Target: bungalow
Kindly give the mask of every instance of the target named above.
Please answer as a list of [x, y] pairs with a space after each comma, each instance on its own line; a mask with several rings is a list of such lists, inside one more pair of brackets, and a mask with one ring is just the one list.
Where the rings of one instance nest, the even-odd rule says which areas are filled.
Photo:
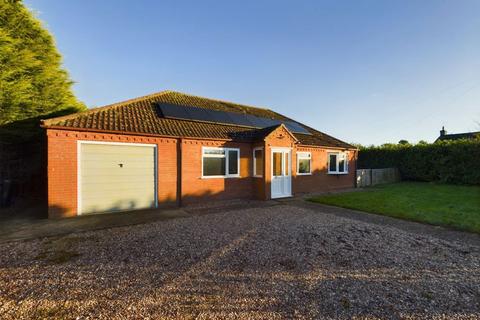
[[220, 199], [271, 199], [316, 192], [354, 187], [357, 150], [354, 146], [311, 128], [270, 110], [170, 91], [158, 93], [94, 109], [85, 112], [41, 121], [46, 131], [48, 156], [47, 168], [49, 217], [67, 217], [79, 215], [157, 207]]

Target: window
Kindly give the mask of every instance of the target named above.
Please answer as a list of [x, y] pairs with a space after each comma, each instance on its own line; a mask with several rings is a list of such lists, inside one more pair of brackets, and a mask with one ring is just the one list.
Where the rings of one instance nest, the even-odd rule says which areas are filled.
[[272, 159], [272, 175], [275, 176], [282, 176], [282, 171], [283, 171], [282, 167], [282, 163], [283, 153], [281, 152], [273, 152]]
[[202, 150], [202, 177], [239, 177], [239, 172], [240, 154], [239, 149], [227, 148], [205, 148], [205, 146]]
[[239, 173], [239, 151], [237, 150], [230, 149], [226, 152], [228, 152], [228, 170], [227, 175], [238, 175]]
[[298, 152], [297, 155], [297, 174], [300, 175], [310, 175], [311, 173], [311, 153], [309, 152]]
[[255, 148], [253, 152], [253, 175], [256, 177], [262, 177], [263, 175], [263, 149], [261, 148]]
[[336, 153], [328, 153], [328, 173], [331, 174], [347, 174], [348, 172], [348, 154], [345, 152], [340, 152]]

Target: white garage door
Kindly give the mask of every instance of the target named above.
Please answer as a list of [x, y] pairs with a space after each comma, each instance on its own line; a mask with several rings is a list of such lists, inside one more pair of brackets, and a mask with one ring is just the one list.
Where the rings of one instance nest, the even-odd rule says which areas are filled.
[[155, 187], [156, 183], [155, 174], [155, 166], [156, 150], [154, 146], [129, 144], [95, 144], [83, 142], [79, 144], [79, 199], [79, 214], [84, 214], [119, 211], [155, 207], [156, 203]]

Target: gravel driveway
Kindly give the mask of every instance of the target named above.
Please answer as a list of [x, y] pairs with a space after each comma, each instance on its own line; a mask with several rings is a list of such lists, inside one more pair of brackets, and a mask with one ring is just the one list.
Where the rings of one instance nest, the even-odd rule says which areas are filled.
[[75, 319], [176, 318], [246, 318], [250, 319], [303, 318], [480, 318], [480, 246], [464, 244], [411, 233], [391, 227], [362, 222], [284, 204], [270, 207], [240, 210], [196, 216], [141, 225], [80, 233], [70, 236], [4, 244], [0, 249], [0, 313], [2, 319], [36, 318]]

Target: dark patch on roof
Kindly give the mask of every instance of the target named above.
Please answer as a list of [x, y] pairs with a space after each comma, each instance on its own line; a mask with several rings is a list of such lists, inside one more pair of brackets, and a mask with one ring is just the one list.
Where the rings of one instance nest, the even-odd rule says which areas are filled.
[[[265, 129], [272, 129], [271, 127], [262, 129], [248, 128], [233, 125], [174, 119], [170, 119], [159, 116], [158, 103], [165, 103], [209, 109], [214, 110], [249, 114], [255, 116], [281, 120], [293, 120], [271, 110], [190, 95], [172, 91], [165, 91], [158, 93], [90, 110], [84, 112], [42, 121], [44, 127], [58, 127], [96, 131], [113, 131], [143, 134], [194, 138], [227, 139], [242, 142], [248, 142], [255, 141], [265, 134]], [[302, 124], [310, 134], [304, 134], [294, 133], [300, 144], [305, 145], [350, 148], [356, 147]]]

